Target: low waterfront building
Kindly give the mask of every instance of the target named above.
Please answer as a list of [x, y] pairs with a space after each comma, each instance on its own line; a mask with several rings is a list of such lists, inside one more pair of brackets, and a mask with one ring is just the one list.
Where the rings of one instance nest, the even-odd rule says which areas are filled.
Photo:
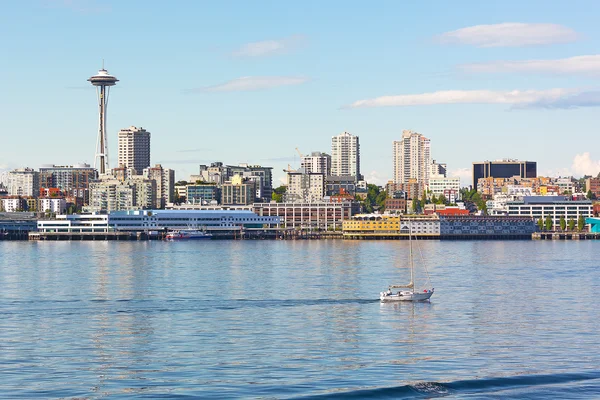
[[115, 230], [108, 224], [109, 214], [91, 213], [93, 214], [83, 214], [57, 215], [56, 219], [48, 220], [37, 220], [37, 231], [43, 233], [96, 233], [109, 232]]
[[522, 198], [524, 200], [507, 202], [508, 212], [509, 216], [524, 216], [532, 218], [536, 221], [540, 219], [545, 220], [548, 216], [552, 219], [554, 227], [558, 227], [562, 216], [566, 221], [573, 220], [577, 221], [580, 217], [587, 218], [592, 217], [592, 202], [588, 200], [573, 201], [564, 196], [527, 196]]
[[414, 236], [422, 237], [439, 238], [440, 232], [439, 218], [435, 215], [431, 216], [404, 216], [389, 214], [358, 214], [343, 223], [343, 234], [345, 238], [366, 237], [386, 237], [384, 238], [403, 237], [408, 238], [410, 232]]
[[475, 215], [461, 216], [454, 215], [452, 216], [440, 216], [440, 235], [442, 239], [484, 238], [531, 239], [531, 234], [537, 231], [537, 226], [534, 219], [526, 216], [479, 216]]
[[254, 203], [254, 211], [261, 216], [278, 216], [281, 220], [282, 225], [288, 228], [316, 230], [341, 230], [343, 221], [348, 219], [353, 215], [358, 212], [360, 205], [356, 202], [345, 201], [345, 202], [292, 203]]
[[0, 212], [0, 239], [24, 239], [28, 233], [37, 230], [37, 223], [35, 213], [29, 212]]
[[59, 215], [56, 220], [38, 220], [38, 231], [45, 232], [91, 233], [117, 231], [157, 231], [179, 229], [230, 230], [239, 230], [247, 228], [276, 228], [281, 220], [277, 217], [264, 217], [248, 210], [131, 210], [127, 211], [114, 211], [107, 214], [98, 213], [77, 215]]

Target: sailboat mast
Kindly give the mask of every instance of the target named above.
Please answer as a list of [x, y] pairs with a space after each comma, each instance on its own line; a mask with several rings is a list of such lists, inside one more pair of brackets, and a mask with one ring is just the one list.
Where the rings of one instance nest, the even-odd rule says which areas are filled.
[[409, 244], [410, 264], [410, 283], [411, 283], [413, 287], [413, 292], [414, 290], [414, 262], [413, 258], [412, 241], [412, 236], [411, 221], [409, 218]]

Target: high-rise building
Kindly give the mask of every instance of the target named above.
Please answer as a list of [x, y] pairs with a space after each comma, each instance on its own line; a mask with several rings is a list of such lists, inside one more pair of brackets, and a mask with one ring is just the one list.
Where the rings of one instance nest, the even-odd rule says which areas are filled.
[[401, 141], [393, 141], [394, 152], [393, 156], [394, 172], [394, 183], [401, 184], [407, 184], [411, 179], [416, 181], [422, 185], [427, 185], [429, 178], [431, 166], [430, 145], [430, 140], [421, 134], [408, 130], [403, 130]]
[[287, 173], [287, 190], [284, 198], [286, 202], [293, 203], [300, 202], [309, 203], [322, 202], [325, 195], [325, 175], [322, 173], [306, 173], [301, 169], [300, 171], [292, 172], [291, 171]]
[[521, 178], [537, 178], [537, 163], [532, 161], [520, 161], [512, 159], [502, 159], [504, 160], [477, 162], [473, 162], [473, 188], [476, 189], [480, 178], [512, 178], [513, 176], [517, 176]]
[[331, 156], [325, 153], [317, 152], [312, 152], [311, 155], [306, 155], [301, 158], [301, 168], [307, 173], [318, 173], [323, 174], [326, 176], [331, 176], [331, 162], [332, 164]]
[[167, 203], [173, 202], [175, 177], [175, 171], [171, 169], [164, 169], [161, 164], [157, 164], [153, 167], [144, 169], [143, 176], [156, 181], [156, 199], [157, 201], [156, 208], [164, 208]]
[[116, 77], [108, 74], [107, 70], [102, 68], [97, 75], [90, 77], [88, 80], [97, 90], [99, 109], [99, 126], [97, 143], [94, 167], [97, 167], [101, 175], [109, 172], [109, 168], [108, 147], [106, 131], [106, 117], [109, 94], [110, 87], [115, 85], [118, 80]]
[[359, 137], [351, 134], [347, 132], [343, 132], [342, 134], [332, 137], [331, 154], [331, 175], [338, 176], [353, 176], [357, 181], [362, 179], [360, 172], [360, 154]]
[[140, 127], [130, 126], [129, 128], [121, 129], [118, 134], [118, 164], [127, 168], [134, 168], [137, 174], [141, 175], [144, 169], [150, 167], [150, 132]]
[[82, 199], [83, 204], [89, 204], [89, 185], [91, 181], [97, 178], [97, 170], [88, 164], [77, 164], [73, 166], [65, 166], [51, 165], [43, 166], [39, 169], [40, 175], [40, 187], [46, 189], [58, 188], [65, 195]]
[[13, 170], [9, 174], [8, 194], [11, 196], [16, 196], [37, 197], [39, 194], [40, 185], [39, 176], [39, 172], [35, 171], [31, 168], [22, 168]]

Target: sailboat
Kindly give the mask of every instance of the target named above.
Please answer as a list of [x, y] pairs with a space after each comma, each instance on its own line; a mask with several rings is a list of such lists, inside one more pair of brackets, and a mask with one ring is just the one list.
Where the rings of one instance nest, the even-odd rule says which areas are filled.
[[[429, 289], [417, 290], [415, 288], [415, 278], [414, 259], [412, 243], [412, 235], [410, 221], [409, 222], [409, 253], [410, 275], [410, 282], [407, 284], [402, 284], [398, 285], [394, 284], [389, 286], [388, 290], [380, 293], [380, 298], [381, 302], [410, 301], [415, 302], [429, 300], [434, 292], [434, 288]], [[428, 281], [430, 281], [428, 273], [421, 252], [420, 247], [417, 245], [422, 263], [428, 278]], [[393, 293], [392, 289], [403, 289]]]

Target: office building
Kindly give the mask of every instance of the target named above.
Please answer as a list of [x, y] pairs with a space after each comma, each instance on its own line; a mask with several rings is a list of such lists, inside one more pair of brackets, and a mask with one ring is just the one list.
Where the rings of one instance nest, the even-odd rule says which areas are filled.
[[39, 169], [40, 175], [40, 187], [44, 189], [58, 189], [63, 195], [82, 199], [83, 204], [89, 204], [89, 186], [90, 182], [97, 178], [98, 174], [96, 169], [87, 164], [78, 164], [71, 166], [48, 165], [43, 166]]
[[185, 197], [185, 204], [199, 204], [203, 205], [210, 204], [218, 204], [221, 198], [221, 191], [219, 187], [215, 184], [189, 184], [184, 186], [184, 190], [179, 189], [179, 196]]
[[354, 177], [356, 181], [362, 180], [362, 177], [360, 173], [360, 152], [359, 137], [351, 134], [347, 132], [343, 132], [342, 134], [332, 137], [331, 154], [331, 175], [338, 176], [349, 176]]
[[141, 175], [144, 169], [150, 167], [150, 132], [140, 127], [131, 126], [131, 127], [125, 129], [121, 129], [118, 134], [118, 165], [134, 169], [136, 173]]
[[430, 195], [434, 195], [439, 198], [442, 195], [446, 197], [449, 202], [453, 203], [457, 200], [456, 196], [460, 191], [460, 177], [444, 177], [441, 175], [431, 175], [429, 179], [428, 188]]
[[245, 205], [252, 204], [255, 200], [255, 182], [245, 179], [240, 175], [234, 175], [231, 180], [221, 186], [221, 204], [226, 205]]
[[545, 220], [549, 216], [553, 222], [553, 227], [560, 227], [560, 218], [564, 217], [565, 221], [573, 220], [576, 221], [581, 217], [588, 218], [592, 217], [592, 203], [590, 200], [572, 201], [565, 196], [525, 196], [522, 200], [514, 201], [508, 201], [506, 204], [509, 216], [527, 216], [533, 218], [536, 222], [540, 219]]
[[246, 163], [242, 163], [236, 166], [229, 165], [225, 167], [228, 174], [228, 180], [237, 175], [241, 175], [245, 180], [254, 182], [255, 186], [255, 199], [258, 201], [271, 201], [273, 189], [272, 184], [272, 167], [265, 167], [258, 165], [251, 165]]
[[156, 204], [156, 181], [139, 176], [136, 176], [123, 181], [113, 178], [108, 178], [90, 183], [90, 205], [84, 210], [89, 212], [100, 211], [113, 211], [143, 209], [152, 209]]
[[403, 130], [401, 140], [393, 142], [394, 183], [406, 184], [411, 180], [416, 180], [416, 182], [422, 185], [427, 185], [431, 171], [430, 140], [421, 134], [408, 130]]
[[8, 193], [11, 196], [18, 196], [37, 197], [39, 193], [40, 183], [39, 173], [30, 168], [20, 168], [9, 172]]
[[586, 178], [585, 187], [586, 194], [588, 192], [590, 192], [596, 199], [600, 198], [600, 178], [595, 178], [589, 177], [591, 178]]
[[502, 159], [504, 160], [478, 162], [474, 162], [472, 171], [473, 179], [472, 184], [474, 189], [478, 187], [478, 180], [481, 178], [511, 178], [515, 176], [522, 178], [537, 178], [537, 163], [532, 161], [520, 161], [512, 159]]

